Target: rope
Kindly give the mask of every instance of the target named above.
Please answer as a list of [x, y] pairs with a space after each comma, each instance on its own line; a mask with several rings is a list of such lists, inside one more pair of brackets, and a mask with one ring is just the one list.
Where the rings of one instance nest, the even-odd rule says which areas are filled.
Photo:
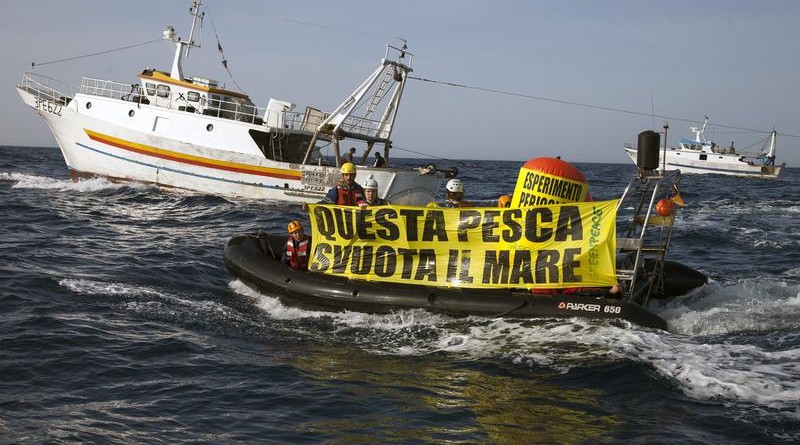
[[229, 68], [227, 59], [225, 57], [221, 43], [215, 26], [213, 20], [210, 15], [210, 10], [208, 6], [206, 6], [206, 14], [209, 14], [209, 20], [210, 22], [217, 41], [218, 51], [220, 54], [222, 59], [221, 62], [228, 74], [232, 81], [239, 91], [244, 91], [239, 85], [236, 81]]
[[58, 60], [43, 62], [32, 62], [31, 65], [32, 67], [36, 66], [40, 66], [52, 64], [84, 58], [105, 54], [113, 52], [118, 51], [124, 50], [146, 45], [157, 42], [161, 40], [160, 38], [140, 43], [117, 48], [107, 50], [90, 54], [82, 55]]
[[521, 300], [521, 303], [517, 306], [513, 308], [501, 312], [493, 315], [492, 317], [494, 318], [503, 317], [508, 315], [528, 305], [528, 301], [526, 300]]
[[415, 151], [410, 149], [406, 149], [398, 146], [392, 145], [392, 150], [399, 150], [405, 152], [413, 153], [419, 155], [431, 158], [445, 161], [458, 162], [458, 161], [446, 158], [436, 156], [426, 153]]
[[[610, 107], [571, 101], [549, 98], [538, 96], [512, 92], [489, 88], [460, 84], [452, 82], [430, 79], [412, 76], [408, 76], [409, 79], [455, 87], [499, 94], [530, 99], [545, 101], [574, 106], [628, 114], [669, 120], [690, 123], [696, 123], [697, 119], [690, 119], [659, 115], [651, 113], [641, 112]], [[757, 133], [772, 133], [769, 131], [714, 123], [708, 125], [711, 126]], [[800, 138], [800, 135], [782, 133], [777, 134], [787, 137]]]

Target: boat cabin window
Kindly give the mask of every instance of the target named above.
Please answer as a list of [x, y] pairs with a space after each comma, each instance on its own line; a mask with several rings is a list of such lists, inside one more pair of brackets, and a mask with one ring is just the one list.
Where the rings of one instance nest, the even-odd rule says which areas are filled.
[[220, 108], [240, 114], [247, 114], [251, 115], [255, 113], [255, 106], [250, 100], [242, 98], [234, 97], [224, 96]]
[[158, 98], [159, 97], [165, 97], [163, 98], [169, 97], [170, 93], [170, 87], [166, 85], [160, 84], [159, 84], [156, 89]]
[[193, 91], [189, 91], [187, 94], [187, 97], [188, 101], [193, 102], [198, 102], [200, 99], [200, 94], [197, 92]]
[[209, 102], [210, 107], [214, 108], [218, 108], [219, 106], [220, 96], [213, 94], [212, 93], [209, 97], [210, 103]]
[[148, 83], [150, 82], [146, 83], [145, 82], [145, 86], [147, 95], [151, 96], [155, 95], [156, 88], [154, 83]]
[[249, 99], [243, 98], [210, 94], [209, 97], [209, 108], [204, 111], [204, 114], [213, 115], [224, 118], [237, 120], [245, 122], [254, 122], [256, 118], [256, 107]]
[[707, 154], [700, 154], [699, 157], [700, 160], [707, 160]]

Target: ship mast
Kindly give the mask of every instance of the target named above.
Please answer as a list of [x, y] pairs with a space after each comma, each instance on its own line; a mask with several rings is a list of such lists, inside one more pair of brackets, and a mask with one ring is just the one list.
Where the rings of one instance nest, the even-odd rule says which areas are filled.
[[176, 48], [171, 70], [170, 77], [176, 80], [183, 80], [182, 63], [182, 59], [189, 56], [190, 47], [200, 47], [200, 44], [195, 44], [194, 40], [195, 31], [198, 20], [202, 21], [205, 13], [200, 13], [201, 1], [194, 1], [189, 11], [192, 16], [192, 22], [190, 34], [188, 41], [182, 41], [181, 38], [176, 36], [174, 28], [170, 25], [162, 32], [163, 38], [171, 41], [175, 44]]
[[[369, 76], [345, 100], [318, 125], [307, 149], [303, 163], [307, 164], [317, 142], [323, 135], [332, 137], [337, 166], [341, 164], [339, 149], [339, 140], [346, 138], [363, 141], [368, 144], [361, 161], [365, 160], [375, 143], [384, 143], [384, 157], [388, 164], [390, 156], [391, 137], [399, 105], [408, 75], [414, 70], [410, 67], [414, 55], [408, 51], [405, 43], [400, 48], [390, 45], [386, 45], [386, 52], [377, 69]], [[373, 119], [380, 112], [380, 120]], [[390, 56], [394, 56], [395, 60], [390, 60]]]

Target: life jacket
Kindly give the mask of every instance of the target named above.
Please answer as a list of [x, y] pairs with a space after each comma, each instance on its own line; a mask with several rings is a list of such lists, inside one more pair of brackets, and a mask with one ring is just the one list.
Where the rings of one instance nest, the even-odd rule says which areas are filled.
[[365, 202], [363, 190], [359, 185], [355, 184], [351, 187], [341, 184], [337, 185], [337, 205], [354, 206]]
[[300, 240], [296, 248], [295, 248], [293, 236], [289, 236], [286, 245], [286, 254], [289, 260], [290, 267], [299, 270], [308, 270], [309, 256], [310, 244], [311, 238], [307, 236]]

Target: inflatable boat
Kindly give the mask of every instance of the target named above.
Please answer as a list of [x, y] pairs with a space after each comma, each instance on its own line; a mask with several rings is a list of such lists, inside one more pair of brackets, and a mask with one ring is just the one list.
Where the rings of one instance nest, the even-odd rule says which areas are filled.
[[[507, 290], [428, 287], [416, 285], [356, 280], [336, 276], [295, 270], [279, 260], [287, 241], [284, 235], [261, 234], [237, 234], [228, 243], [224, 252], [225, 264], [232, 275], [262, 292], [273, 294], [288, 305], [332, 311], [349, 310], [372, 313], [386, 313], [401, 309], [419, 308], [457, 316], [476, 315], [494, 317], [527, 318], [564, 318], [623, 319], [635, 324], [651, 328], [666, 329], [667, 324], [661, 317], [648, 311], [639, 303], [624, 299], [622, 295], [610, 295], [601, 290], [559, 295], [538, 295], [526, 290]], [[705, 282], [705, 276], [679, 263], [667, 261], [664, 287], [667, 292], [664, 297], [679, 295]]]

